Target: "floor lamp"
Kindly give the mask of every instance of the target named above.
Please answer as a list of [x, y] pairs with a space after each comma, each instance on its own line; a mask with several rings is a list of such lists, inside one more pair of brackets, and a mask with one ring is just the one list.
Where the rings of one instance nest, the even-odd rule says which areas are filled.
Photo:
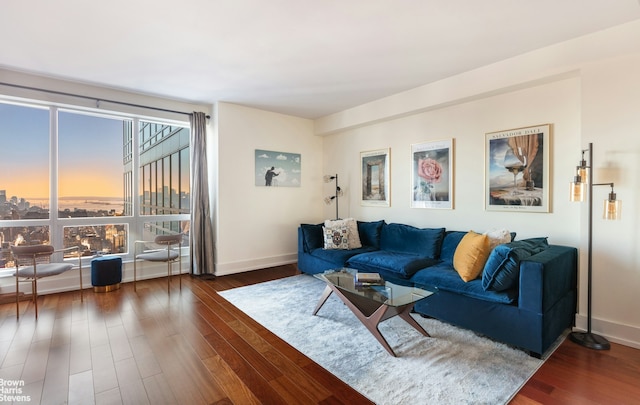
[[[576, 175], [574, 180], [571, 184], [571, 192], [570, 197], [571, 201], [584, 201], [585, 195], [588, 200], [588, 272], [587, 274], [588, 280], [587, 323], [587, 332], [572, 332], [569, 336], [570, 340], [576, 343], [589, 348], [597, 350], [606, 350], [610, 349], [610, 344], [608, 340], [602, 336], [592, 333], [592, 233], [593, 211], [593, 186], [611, 186], [611, 191], [608, 197], [604, 202], [604, 206], [603, 219], [612, 220], [620, 219], [621, 209], [621, 201], [616, 199], [616, 195], [614, 191], [614, 183], [593, 183], [593, 144], [589, 143], [588, 149], [582, 151], [582, 159], [577, 169]], [[588, 152], [588, 164], [584, 157], [585, 152]]]
[[339, 208], [338, 203], [338, 198], [344, 194], [338, 184], [338, 174], [333, 175], [325, 175], [324, 178], [325, 184], [335, 180], [335, 191], [334, 195], [326, 197], [324, 201], [328, 206], [335, 199], [336, 209], [336, 220], [340, 219], [338, 211]]

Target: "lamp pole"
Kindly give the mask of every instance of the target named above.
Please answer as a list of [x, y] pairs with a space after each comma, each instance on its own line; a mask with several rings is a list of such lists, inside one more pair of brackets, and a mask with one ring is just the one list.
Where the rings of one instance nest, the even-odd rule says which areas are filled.
[[340, 189], [338, 183], [338, 174], [336, 174], [335, 177], [335, 183], [336, 187], [335, 190], [336, 210], [336, 220], [340, 219], [339, 218], [339, 204], [338, 206], [339, 198], [339, 191]]
[[613, 187], [613, 183], [593, 184], [593, 144], [589, 142], [589, 165], [588, 167], [590, 172], [588, 176], [588, 244], [587, 275], [588, 279], [587, 304], [587, 332], [572, 332], [569, 336], [570, 340], [576, 343], [589, 348], [597, 350], [606, 350], [610, 349], [610, 344], [608, 340], [602, 336], [592, 333], [592, 250], [593, 194], [593, 186], [608, 185]]

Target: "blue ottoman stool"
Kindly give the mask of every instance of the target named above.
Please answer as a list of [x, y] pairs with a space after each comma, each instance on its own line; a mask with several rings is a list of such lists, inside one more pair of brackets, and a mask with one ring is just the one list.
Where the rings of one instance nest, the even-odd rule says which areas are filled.
[[94, 292], [108, 292], [116, 290], [120, 288], [120, 284], [122, 280], [122, 261], [121, 257], [101, 257], [91, 260], [91, 282], [94, 287]]

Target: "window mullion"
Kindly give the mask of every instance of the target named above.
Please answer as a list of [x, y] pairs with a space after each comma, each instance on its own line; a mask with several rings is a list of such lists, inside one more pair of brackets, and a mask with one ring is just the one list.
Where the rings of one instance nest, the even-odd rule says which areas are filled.
[[143, 233], [143, 226], [140, 196], [141, 192], [140, 187], [141, 183], [140, 172], [140, 118], [133, 118], [132, 139], [132, 192], [133, 216], [130, 230], [129, 247], [128, 252], [134, 255], [134, 244], [135, 240], [141, 240]]
[[58, 152], [58, 141], [59, 137], [58, 128], [58, 108], [53, 105], [50, 109], [50, 140], [49, 177], [50, 179], [49, 200], [50, 242], [56, 249], [61, 249], [64, 243], [63, 238], [62, 225], [59, 220], [58, 183], [58, 163], [59, 159]]

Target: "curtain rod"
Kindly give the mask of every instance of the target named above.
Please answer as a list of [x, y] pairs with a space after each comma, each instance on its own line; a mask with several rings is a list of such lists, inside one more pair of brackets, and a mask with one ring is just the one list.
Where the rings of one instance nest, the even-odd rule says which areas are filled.
[[[99, 108], [99, 103], [104, 102], [134, 107], [154, 110], [164, 112], [173, 113], [192, 116], [194, 114], [181, 111], [174, 110], [131, 103], [113, 100], [87, 96], [64, 92], [33, 87], [9, 83], [0, 82], [0, 85], [29, 90], [45, 92], [47, 93], [91, 100], [95, 100], [97, 104], [97, 108]], [[206, 115], [206, 119], [210, 119], [210, 115]]]

